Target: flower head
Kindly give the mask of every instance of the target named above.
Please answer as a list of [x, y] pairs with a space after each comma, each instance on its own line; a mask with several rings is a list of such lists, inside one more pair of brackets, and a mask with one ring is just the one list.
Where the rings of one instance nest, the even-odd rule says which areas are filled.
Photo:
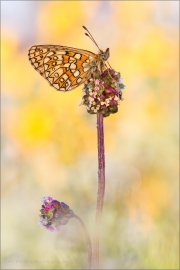
[[83, 95], [81, 104], [86, 105], [88, 113], [93, 114], [100, 112], [102, 113], [104, 117], [106, 117], [113, 113], [117, 113], [118, 109], [119, 102], [123, 100], [122, 95], [122, 91], [125, 87], [125, 86], [122, 81], [121, 74], [116, 72], [112, 69], [106, 69], [101, 75], [97, 75], [89, 80], [87, 82], [84, 86], [83, 91]]
[[48, 197], [44, 197], [41, 201], [41, 206], [40, 213], [41, 211], [40, 218], [38, 223], [41, 227], [45, 228], [50, 231], [54, 231], [58, 232], [61, 230], [61, 226], [67, 224], [69, 220], [73, 215], [73, 211], [70, 209], [68, 205], [63, 202], [59, 202], [58, 200], [54, 200], [52, 196], [46, 196]]

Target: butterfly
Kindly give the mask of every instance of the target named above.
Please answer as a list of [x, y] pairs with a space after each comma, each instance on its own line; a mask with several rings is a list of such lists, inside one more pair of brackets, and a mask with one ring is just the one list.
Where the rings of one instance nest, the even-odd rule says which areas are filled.
[[106, 62], [109, 57], [110, 53], [108, 48], [104, 51], [100, 50], [100, 49], [93, 37], [85, 26], [82, 27], [88, 32], [84, 34], [89, 37], [95, 44], [99, 48], [99, 53], [97, 54], [86, 50], [70, 47], [58, 45], [35, 45], [30, 48], [28, 54], [31, 64], [49, 83], [53, 87], [57, 90], [65, 92], [72, 90], [76, 88], [80, 85], [84, 83], [91, 78], [95, 78], [95, 75], [99, 75], [103, 73], [107, 68]]

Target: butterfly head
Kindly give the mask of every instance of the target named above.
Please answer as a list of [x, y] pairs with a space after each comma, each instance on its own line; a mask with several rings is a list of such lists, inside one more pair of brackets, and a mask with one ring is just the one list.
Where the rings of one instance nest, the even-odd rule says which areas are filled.
[[100, 50], [100, 55], [102, 58], [102, 60], [106, 61], [109, 57], [110, 55], [109, 48], [107, 48], [105, 52], [101, 51]]

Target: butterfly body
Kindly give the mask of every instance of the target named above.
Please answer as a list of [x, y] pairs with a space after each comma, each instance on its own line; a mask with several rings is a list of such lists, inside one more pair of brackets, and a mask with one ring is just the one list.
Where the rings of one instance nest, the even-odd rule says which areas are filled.
[[57, 90], [66, 92], [74, 89], [89, 79], [97, 74], [101, 74], [107, 67], [106, 62], [109, 56], [109, 48], [104, 53], [101, 49], [98, 54], [96, 54], [86, 50], [78, 49], [71, 47], [56, 45], [38, 45], [36, 46], [32, 46], [29, 51], [29, 59], [34, 68], [49, 82], [51, 86]]

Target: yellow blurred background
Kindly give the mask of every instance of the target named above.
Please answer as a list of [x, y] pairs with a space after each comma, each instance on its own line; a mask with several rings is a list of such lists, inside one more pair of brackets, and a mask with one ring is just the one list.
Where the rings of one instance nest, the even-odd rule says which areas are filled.
[[87, 115], [85, 107], [81, 106], [82, 87], [65, 94], [54, 90], [33, 68], [28, 60], [28, 50], [33, 44], [59, 44], [97, 52], [97, 47], [84, 35], [83, 24], [88, 28], [102, 49], [110, 48], [110, 64], [116, 71], [120, 71], [126, 88], [118, 113], [105, 118], [106, 189], [101, 236], [100, 269], [179, 269], [178, 242], [178, 218], [179, 214], [178, 203], [178, 175], [179, 171], [178, 152], [178, 117], [179, 97], [178, 93], [179, 69], [179, 45], [178, 41], [179, 1], [1, 1], [1, 55], [2, 79], [1, 83], [2, 135], [2, 269], [84, 269], [86, 264], [86, 246], [80, 226], [75, 220], [70, 220], [59, 234], [51, 233], [38, 226], [40, 199], [48, 195], [66, 203], [85, 221], [91, 236], [93, 232], [97, 189], [97, 150], [96, 115]]

